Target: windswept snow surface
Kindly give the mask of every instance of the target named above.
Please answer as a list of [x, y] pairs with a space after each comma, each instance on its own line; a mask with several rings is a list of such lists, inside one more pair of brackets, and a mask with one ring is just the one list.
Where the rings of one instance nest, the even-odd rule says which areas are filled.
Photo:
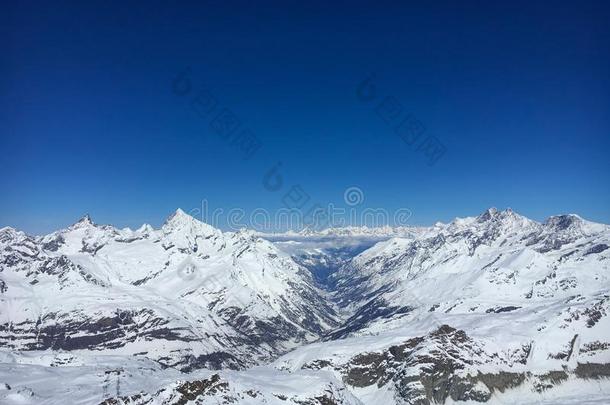
[[268, 235], [251, 232], [224, 233], [177, 210], [159, 230], [146, 225], [134, 230], [95, 225], [88, 216], [68, 228], [39, 238], [9, 228], [0, 229], [0, 403], [102, 403], [167, 404], [201, 403], [414, 404], [447, 403], [610, 403], [610, 272], [610, 226], [590, 222], [576, 215], [559, 215], [538, 224], [512, 211], [489, 209], [480, 215], [426, 228], [350, 228]]

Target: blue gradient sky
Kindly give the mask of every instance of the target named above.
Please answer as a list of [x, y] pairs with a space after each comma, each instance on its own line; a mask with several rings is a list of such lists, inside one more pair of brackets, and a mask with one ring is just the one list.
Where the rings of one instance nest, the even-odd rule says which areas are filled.
[[[211, 208], [279, 209], [288, 187], [299, 183], [313, 201], [341, 203], [346, 187], [357, 186], [364, 190], [367, 207], [410, 208], [414, 225], [476, 214], [490, 206], [507, 207], [540, 221], [552, 214], [575, 212], [590, 220], [610, 223], [610, 24], [610, 7], [607, 2], [512, 2], [500, 5], [489, 2], [436, 2], [425, 5], [376, 2], [335, 5], [319, 2], [288, 6], [281, 2], [264, 6], [238, 2], [209, 2], [171, 7], [168, 2], [137, 5], [126, 2], [49, 3], [23, 1], [1, 6], [2, 54], [0, 65], [0, 127], [1, 173], [0, 226], [10, 225], [37, 234], [66, 226], [88, 211], [96, 222], [135, 227], [145, 222], [157, 225], [178, 206], [190, 211], [207, 198]], [[194, 91], [206, 86], [222, 107], [229, 108], [263, 145], [249, 160], [208, 126], [211, 120], [190, 109], [190, 98], [172, 93], [172, 80], [189, 66]], [[379, 97], [392, 96], [448, 149], [437, 163], [430, 166], [424, 153], [402, 141], [375, 111], [375, 103], [364, 103], [355, 96], [358, 84], [374, 71]], [[281, 160], [284, 189], [273, 193], [262, 186], [264, 173]]]

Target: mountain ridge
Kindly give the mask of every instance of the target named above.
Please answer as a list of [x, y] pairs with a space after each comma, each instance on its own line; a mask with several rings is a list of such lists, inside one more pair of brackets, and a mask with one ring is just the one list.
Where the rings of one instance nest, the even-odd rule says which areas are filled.
[[[200, 400], [257, 403], [289, 402], [358, 404], [403, 403], [429, 404], [450, 401], [496, 402], [501, 398], [534, 402], [543, 394], [581, 387], [592, 378], [605, 388], [610, 372], [610, 227], [571, 214], [554, 216], [538, 223], [511, 210], [488, 209], [476, 216], [411, 229], [397, 237], [395, 229], [357, 228], [266, 238], [253, 231], [223, 232], [177, 209], [158, 230], [146, 224], [135, 230], [95, 224], [89, 216], [51, 234], [34, 237], [8, 227], [0, 229], [0, 382], [37, 397], [50, 388], [15, 380], [9, 370], [42, 373], [60, 385], [71, 375], [66, 366], [82, 371], [91, 387], [111, 384], [90, 374], [92, 362], [131, 388], [128, 396], [87, 391], [110, 402], [145, 403], [181, 403], [187, 390]], [[311, 388], [295, 386], [297, 378], [316, 378]], [[326, 283], [313, 276], [319, 266], [329, 271]], [[148, 373], [155, 370], [143, 389], [132, 385]], [[259, 374], [286, 384], [263, 386]], [[49, 372], [52, 367], [62, 367], [62, 372]], [[71, 396], [83, 388], [73, 387]]]

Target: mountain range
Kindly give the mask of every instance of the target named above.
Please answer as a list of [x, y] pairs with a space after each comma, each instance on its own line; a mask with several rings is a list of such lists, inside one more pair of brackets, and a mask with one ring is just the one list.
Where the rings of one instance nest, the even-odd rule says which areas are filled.
[[610, 227], [573, 215], [558, 215], [538, 223], [508, 209], [501, 211], [492, 208], [478, 215], [428, 227], [372, 228], [356, 227], [262, 235], [253, 231], [223, 232], [176, 210], [158, 230], [146, 224], [136, 230], [96, 224], [87, 215], [68, 228], [36, 237], [8, 227], [0, 229], [0, 403], [77, 403], [184, 404], [188, 403], [305, 404], [550, 403], [607, 403], [610, 399]]

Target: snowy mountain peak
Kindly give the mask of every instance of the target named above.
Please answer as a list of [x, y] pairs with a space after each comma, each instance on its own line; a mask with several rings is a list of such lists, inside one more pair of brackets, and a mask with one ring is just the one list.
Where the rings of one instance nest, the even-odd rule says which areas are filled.
[[495, 218], [498, 213], [498, 212], [497, 208], [493, 207], [491, 207], [478, 216], [477, 219], [479, 222], [483, 222], [488, 221], [491, 219]]
[[137, 233], [144, 234], [148, 234], [154, 231], [154, 228], [149, 224], [145, 223], [136, 230]]
[[198, 244], [194, 241], [198, 238], [206, 238], [210, 237], [219, 238], [222, 236], [222, 232], [212, 226], [202, 222], [189, 215], [181, 209], [177, 209], [174, 213], [167, 218], [161, 229], [164, 234], [172, 239], [174, 243], [183, 246], [194, 246]]
[[11, 227], [7, 226], [5, 227], [0, 228], [0, 235], [12, 235], [17, 233], [20, 232]]
[[580, 216], [575, 214], [567, 214], [563, 215], [551, 216], [542, 224], [548, 233], [554, 233], [558, 235], [595, 235], [601, 233], [610, 231], [610, 226], [603, 224], [592, 222], [584, 219]]
[[0, 245], [7, 244], [21, 236], [25, 238], [25, 236], [24, 232], [18, 231], [11, 227], [2, 227], [4, 228], [0, 228]]
[[215, 230], [213, 227], [200, 221], [188, 214], [184, 211], [179, 208], [167, 218], [164, 223], [162, 229], [166, 229], [170, 228], [175, 229], [187, 227], [199, 227], [203, 226]]
[[75, 229], [92, 226], [95, 226], [95, 224], [91, 218], [89, 214], [85, 214], [84, 216], [80, 218], [77, 222], [70, 226], [70, 229]]
[[311, 228], [307, 226], [298, 232], [299, 235], [304, 236], [311, 236], [316, 234], [316, 231], [311, 229]]
[[[510, 208], [501, 211], [493, 207], [485, 211], [474, 219], [476, 223], [484, 225], [489, 223], [494, 226], [500, 226], [512, 229], [512, 228], [524, 226], [534, 226], [535, 222], [515, 212]], [[460, 224], [468, 226], [470, 222], [468, 218], [459, 220]]]
[[580, 216], [573, 214], [568, 214], [564, 215], [552, 216], [545, 221], [545, 225], [556, 230], [566, 230], [573, 227], [577, 227], [583, 224], [584, 220]]
[[180, 208], [178, 208], [166, 219], [165, 223], [173, 222], [177, 221], [194, 220], [196, 220], [195, 219]]

